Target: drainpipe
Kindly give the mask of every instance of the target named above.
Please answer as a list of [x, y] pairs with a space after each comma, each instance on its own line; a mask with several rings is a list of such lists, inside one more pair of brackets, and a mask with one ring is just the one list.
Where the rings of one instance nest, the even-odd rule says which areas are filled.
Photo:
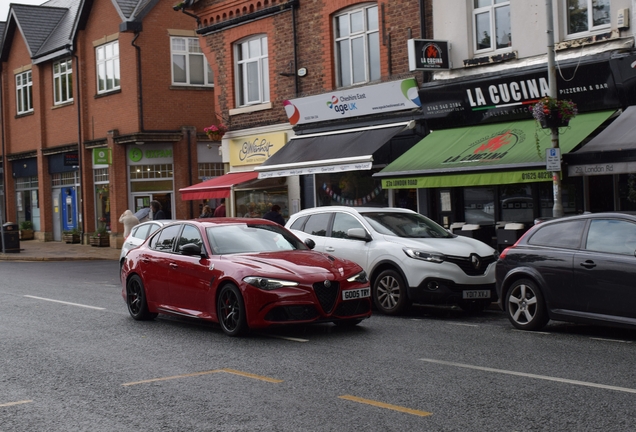
[[[6, 199], [6, 173], [7, 171], [5, 145], [5, 122], [3, 109], [4, 105], [2, 85], [0, 85], [0, 122], [2, 124], [1, 139], [2, 161], [3, 176], [2, 180], [3, 206], [3, 211], [1, 216], [0, 214], [0, 232], [2, 247], [2, 253], [5, 253], [4, 228], [4, 223], [6, 219], [7, 202]], [[2, 71], [0, 67], [0, 84], [2, 83]]]
[[294, 63], [295, 71], [294, 69], [295, 85], [295, 96], [298, 97], [299, 95], [299, 79], [297, 71], [298, 71], [297, 47], [297, 40], [296, 17], [296, 5], [292, 4], [291, 8], [292, 20], [292, 30], [294, 43], [293, 47], [294, 51], [293, 56], [294, 54]]
[[75, 61], [74, 73], [74, 77], [76, 85], [76, 99], [75, 97], [77, 112], [77, 125], [78, 147], [79, 180], [80, 190], [81, 191], [79, 199], [81, 200], [79, 208], [79, 219], [81, 226], [81, 241], [84, 245], [84, 238], [86, 222], [84, 216], [86, 213], [84, 208], [86, 201], [84, 198], [86, 194], [83, 178], [84, 158], [82, 142], [81, 113], [81, 105], [80, 82], [79, 72], [80, 68], [78, 56], [74, 52], [72, 45], [67, 45], [66, 47], [70, 55], [72, 55]]
[[[420, 39], [427, 39], [427, 29], [428, 31], [426, 20], [426, 14], [427, 0], [420, 0], [419, 3], [420, 9], [419, 7], [420, 17]], [[422, 71], [422, 83], [431, 82], [431, 73], [427, 71]]]
[[142, 86], [141, 58], [141, 54], [140, 52], [141, 48], [137, 45], [135, 45], [135, 41], [139, 37], [140, 33], [137, 31], [135, 31], [135, 35], [131, 43], [131, 44], [136, 50], [137, 69], [138, 95], [138, 104], [139, 126], [140, 132], [144, 132], [144, 120], [143, 109]]

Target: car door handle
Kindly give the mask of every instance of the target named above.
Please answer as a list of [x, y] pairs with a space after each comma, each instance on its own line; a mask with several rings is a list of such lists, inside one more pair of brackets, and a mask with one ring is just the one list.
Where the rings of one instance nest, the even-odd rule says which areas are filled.
[[326, 252], [334, 252], [335, 250], [335, 248], [330, 246], [326, 246], [325, 249]]
[[580, 263], [580, 266], [587, 268], [592, 268], [596, 267], [596, 264], [591, 260], [587, 260], [585, 261]]
[[173, 262], [168, 264], [171, 266], [169, 267], [174, 268], [178, 268], [178, 264], [177, 264]]

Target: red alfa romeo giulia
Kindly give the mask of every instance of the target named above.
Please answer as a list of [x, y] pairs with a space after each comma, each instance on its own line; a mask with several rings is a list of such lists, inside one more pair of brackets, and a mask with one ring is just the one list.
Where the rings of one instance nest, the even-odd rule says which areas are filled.
[[122, 267], [122, 293], [130, 314], [136, 320], [154, 319], [159, 313], [190, 317], [219, 323], [223, 331], [230, 336], [239, 335], [249, 330], [275, 325], [332, 322], [338, 325], [355, 325], [371, 315], [370, 289], [366, 273], [355, 263], [311, 250], [311, 239], [307, 245], [282, 226], [264, 219], [214, 218], [210, 219], [179, 221], [166, 225], [155, 233], [141, 246], [128, 252]]

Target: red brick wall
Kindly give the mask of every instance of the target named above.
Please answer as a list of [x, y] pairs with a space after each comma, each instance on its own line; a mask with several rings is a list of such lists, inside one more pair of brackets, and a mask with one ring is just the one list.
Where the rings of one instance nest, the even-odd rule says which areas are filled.
[[[235, 88], [232, 45], [242, 38], [262, 33], [268, 35], [270, 88], [272, 109], [232, 116], [232, 129], [239, 129], [268, 124], [284, 123], [288, 121], [281, 103], [287, 99], [324, 93], [335, 90], [333, 31], [333, 16], [344, 9], [369, 3], [357, 0], [323, 0], [319, 1], [301, 1], [296, 11], [296, 35], [298, 64], [289, 69], [289, 64], [293, 61], [294, 35], [290, 10], [268, 17], [226, 28], [203, 37], [201, 42], [217, 77], [216, 105], [217, 111], [225, 113], [236, 107], [234, 92]], [[383, 82], [414, 76], [419, 80], [418, 76], [408, 70], [407, 39], [420, 37], [420, 11], [419, 0], [404, 0], [399, 2], [385, 0], [377, 2], [380, 25], [381, 78]], [[216, 1], [209, 0], [197, 2], [194, 11], [202, 20], [203, 26], [214, 24], [274, 5], [287, 3], [283, 1], [264, 2], [260, 1]], [[296, 95], [294, 77], [280, 76], [281, 72], [293, 72], [302, 67], [306, 68], [309, 74], [299, 79], [299, 91]], [[427, 22], [432, 23], [430, 0], [427, 4]]]
[[16, 84], [14, 71], [18, 68], [30, 65], [31, 61], [26, 45], [21, 37], [14, 37], [8, 60], [3, 66], [3, 71], [6, 77], [7, 89], [3, 96], [5, 103], [3, 109], [6, 121], [5, 126], [6, 133], [5, 150], [7, 154], [23, 152], [38, 149], [41, 145], [41, 127], [39, 115], [42, 109], [37, 93], [41, 77], [37, 67], [32, 68], [33, 92], [33, 102], [34, 110], [32, 114], [17, 116], [16, 91]]

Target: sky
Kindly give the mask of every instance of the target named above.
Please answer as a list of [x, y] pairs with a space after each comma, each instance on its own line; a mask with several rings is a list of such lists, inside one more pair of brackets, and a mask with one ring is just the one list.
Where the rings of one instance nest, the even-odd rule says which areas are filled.
[[45, 2], [47, 0], [0, 0], [0, 21], [6, 21], [8, 15], [10, 3], [19, 4], [30, 4], [39, 5]]

